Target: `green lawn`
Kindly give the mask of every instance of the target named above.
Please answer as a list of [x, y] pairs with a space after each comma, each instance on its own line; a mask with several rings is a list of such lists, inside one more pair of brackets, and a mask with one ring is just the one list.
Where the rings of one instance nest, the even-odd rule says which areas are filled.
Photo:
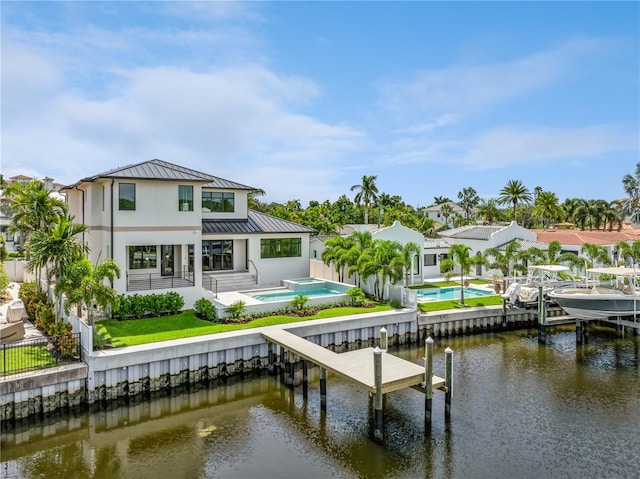
[[38, 369], [55, 365], [56, 361], [44, 345], [38, 346], [14, 347], [3, 349], [0, 353], [0, 373], [3, 375], [9, 375], [24, 371]]
[[[436, 301], [424, 303], [419, 303], [418, 306], [419, 310], [423, 312], [437, 311], [462, 308], [459, 300], [444, 300], [440, 301]], [[466, 307], [475, 306], [483, 306], [502, 305], [502, 297], [499, 295], [490, 295], [492, 296], [487, 296], [472, 298], [465, 298]]]
[[355, 314], [367, 313], [391, 310], [389, 305], [378, 305], [371, 308], [344, 307], [321, 310], [316, 315], [304, 317], [280, 316], [270, 316], [239, 324], [221, 324], [208, 322], [197, 318], [192, 310], [188, 310], [176, 315], [125, 321], [110, 320], [103, 320], [96, 322], [96, 330], [115, 347], [131, 346], [156, 342], [238, 330], [318, 319], [322, 319]]

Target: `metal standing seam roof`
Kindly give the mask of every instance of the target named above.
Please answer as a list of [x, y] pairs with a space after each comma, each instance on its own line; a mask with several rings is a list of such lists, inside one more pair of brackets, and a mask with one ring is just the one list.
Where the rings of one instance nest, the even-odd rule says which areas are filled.
[[303, 233], [312, 234], [317, 232], [316, 230], [299, 224], [252, 210], [248, 210], [248, 219], [232, 219], [228, 220], [206, 219], [202, 219], [202, 229], [203, 235], [210, 234], [253, 234], [276, 233]]
[[537, 248], [544, 251], [548, 250], [550, 244], [541, 242], [526, 240], [516, 238], [512, 240], [502, 244], [497, 247], [497, 249], [502, 251], [506, 250], [506, 246], [514, 241], [518, 241], [520, 244], [520, 250], [525, 251], [533, 247]]
[[[177, 180], [188, 181], [196, 181], [205, 183], [204, 187], [233, 189], [254, 190], [255, 188], [211, 175], [178, 165], [160, 160], [155, 159], [139, 163], [117, 168], [95, 175], [81, 179], [77, 184], [85, 182], [93, 182], [101, 178], [140, 179], [173, 181]], [[72, 188], [75, 184], [70, 187], [65, 187], [65, 189]]]
[[488, 240], [492, 234], [504, 228], [504, 226], [481, 226], [471, 225], [469, 226], [464, 226], [445, 231], [439, 232], [440, 236], [448, 238], [480, 240]]

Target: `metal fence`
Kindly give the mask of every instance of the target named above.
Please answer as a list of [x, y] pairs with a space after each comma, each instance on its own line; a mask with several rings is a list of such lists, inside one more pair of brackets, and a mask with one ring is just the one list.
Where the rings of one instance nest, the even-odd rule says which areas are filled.
[[127, 283], [127, 291], [133, 291], [162, 289], [170, 289], [182, 287], [194, 287], [194, 271], [185, 270], [172, 275], [164, 276], [159, 273], [150, 273], [146, 274], [140, 273], [126, 273]]
[[51, 367], [63, 364], [78, 362], [82, 361], [82, 354], [80, 333], [70, 334], [22, 341], [9, 344], [3, 344], [0, 353], [0, 375], [5, 376], [12, 375]]

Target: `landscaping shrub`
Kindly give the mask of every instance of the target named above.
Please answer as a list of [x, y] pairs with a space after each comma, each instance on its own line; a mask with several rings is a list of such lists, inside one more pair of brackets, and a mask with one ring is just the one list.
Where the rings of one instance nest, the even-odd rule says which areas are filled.
[[119, 296], [119, 306], [113, 310], [112, 315], [114, 319], [121, 320], [138, 319], [147, 316], [158, 316], [170, 314], [176, 314], [180, 312], [184, 305], [184, 299], [179, 293], [172, 291], [162, 294], [157, 294], [141, 295], [137, 293], [128, 296], [123, 294]]
[[9, 278], [7, 273], [2, 262], [0, 262], [0, 295], [2, 295], [9, 284]]
[[244, 314], [246, 310], [246, 305], [244, 301], [239, 300], [235, 302], [224, 310], [230, 315], [232, 320], [237, 320], [241, 318]]
[[205, 298], [201, 298], [196, 300], [194, 304], [194, 310], [198, 318], [203, 319], [214, 322], [217, 320], [217, 316], [215, 308], [212, 302]]
[[366, 297], [364, 292], [361, 288], [357, 287], [349, 290], [345, 293], [351, 298], [351, 304], [355, 306], [360, 304], [364, 301]]
[[19, 298], [23, 301], [27, 315], [29, 318], [35, 321], [36, 317], [36, 310], [39, 304], [46, 304], [48, 301], [47, 295], [43, 292], [38, 292], [36, 289], [36, 282], [26, 282], [21, 285], [19, 292]]
[[295, 311], [296, 310], [300, 310], [304, 308], [306, 304], [309, 300], [308, 296], [302, 295], [304, 294], [300, 294], [296, 296], [291, 300], [291, 304]]
[[172, 291], [165, 294], [167, 302], [166, 307], [169, 314], [177, 314], [183, 309], [184, 305], [184, 299], [178, 292]]

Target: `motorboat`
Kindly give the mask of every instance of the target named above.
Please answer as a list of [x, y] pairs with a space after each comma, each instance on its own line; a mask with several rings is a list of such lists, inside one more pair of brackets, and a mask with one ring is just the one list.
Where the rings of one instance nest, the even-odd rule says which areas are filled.
[[549, 292], [557, 288], [565, 286], [567, 287], [571, 286], [576, 287], [576, 283], [571, 275], [569, 267], [561, 265], [529, 265], [526, 279], [524, 283], [516, 281], [511, 284], [502, 296], [508, 302], [510, 306], [525, 307], [525, 308], [534, 307], [538, 303], [540, 287], [542, 287], [543, 298], [546, 298]]
[[[548, 292], [549, 297], [553, 300], [568, 314], [578, 319], [593, 320], [603, 320], [633, 316], [634, 321], [640, 311], [640, 292], [637, 288], [635, 268], [615, 267], [604, 267], [587, 269], [587, 274], [599, 278], [592, 282], [593, 286], [585, 288], [571, 287], [561, 287]], [[604, 281], [598, 280], [606, 275], [609, 279], [615, 278], [609, 286], [603, 286]]]

